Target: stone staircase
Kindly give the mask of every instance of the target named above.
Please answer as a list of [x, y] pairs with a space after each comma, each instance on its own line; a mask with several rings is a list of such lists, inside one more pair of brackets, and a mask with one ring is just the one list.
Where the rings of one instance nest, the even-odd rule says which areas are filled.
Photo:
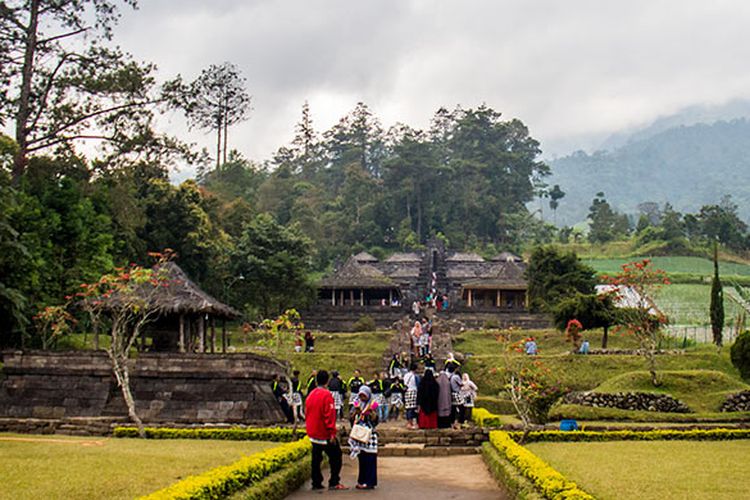
[[[441, 368], [449, 352], [453, 352], [452, 339], [449, 330], [443, 327], [444, 323], [439, 314], [428, 308], [427, 314], [433, 321], [432, 350], [432, 354], [438, 368]], [[410, 331], [414, 321], [407, 315], [394, 325], [396, 330], [388, 346], [383, 354], [383, 367], [387, 367], [394, 353], [411, 353]]]
[[[481, 445], [489, 439], [488, 430], [471, 427], [456, 430], [452, 429], [410, 430], [403, 428], [403, 423], [391, 422], [378, 427], [379, 446], [378, 455], [384, 456], [428, 457], [435, 456], [467, 455], [479, 453]], [[349, 436], [342, 431], [340, 438], [344, 450], [348, 453], [348, 449], [345, 445]]]

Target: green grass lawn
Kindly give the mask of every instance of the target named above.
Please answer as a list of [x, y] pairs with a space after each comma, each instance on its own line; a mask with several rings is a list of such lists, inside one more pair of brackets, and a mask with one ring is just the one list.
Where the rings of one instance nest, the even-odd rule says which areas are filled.
[[529, 449], [596, 498], [607, 499], [620, 499], [659, 500], [676, 498], [683, 499], [727, 499], [748, 498], [747, 467], [750, 451], [750, 440], [713, 442], [675, 441], [640, 442], [563, 443], [535, 443], [528, 445]]
[[246, 455], [279, 445], [279, 443], [240, 441], [186, 440], [148, 440], [101, 438], [83, 438], [54, 435], [49, 436], [0, 434], [0, 499], [16, 500], [77, 499], [129, 499], [155, 491], [186, 477], [204, 472], [214, 467], [229, 464]]

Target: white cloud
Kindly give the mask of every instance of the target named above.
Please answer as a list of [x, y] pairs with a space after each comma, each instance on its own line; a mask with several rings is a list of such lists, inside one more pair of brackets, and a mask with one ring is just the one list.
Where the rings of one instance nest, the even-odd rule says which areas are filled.
[[[362, 2], [347, 0], [252, 1], [240, 0], [143, 0], [140, 10], [126, 14], [116, 35], [119, 43], [138, 57], [158, 63], [163, 78], [179, 73], [190, 79], [208, 64], [229, 60], [241, 67], [254, 98], [253, 118], [230, 131], [230, 143], [252, 158], [263, 159], [290, 139], [303, 101], [309, 100], [317, 128], [326, 129], [360, 100], [367, 102], [387, 126], [398, 121], [425, 127], [438, 106], [487, 104], [527, 123], [548, 154], [560, 154], [576, 148], [593, 147], [612, 132], [639, 125], [694, 104], [714, 104], [750, 96], [750, 3], [738, 1], [643, 0], [624, 2], [583, 1], [529, 1], [393, 0]], [[212, 138], [196, 131], [188, 135], [211, 149]], [[173, 117], [169, 128], [177, 133], [185, 133], [179, 117]]]

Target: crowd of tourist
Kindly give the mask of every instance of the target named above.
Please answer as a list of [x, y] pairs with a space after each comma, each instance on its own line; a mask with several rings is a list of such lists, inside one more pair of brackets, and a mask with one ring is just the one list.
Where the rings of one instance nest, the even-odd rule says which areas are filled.
[[331, 472], [329, 489], [344, 489], [340, 482], [341, 450], [338, 438], [337, 422], [348, 420], [351, 428], [348, 444], [352, 457], [359, 461], [358, 489], [371, 489], [377, 486], [378, 426], [385, 422], [399, 420], [403, 412], [407, 429], [439, 429], [458, 428], [470, 421], [477, 394], [477, 387], [471, 380], [468, 373], [462, 373], [461, 363], [449, 352], [442, 370], [437, 371], [430, 353], [420, 360], [424, 362], [423, 374], [418, 371], [419, 364], [402, 353], [393, 355], [385, 372], [374, 372], [368, 382], [356, 369], [348, 380], [343, 379], [338, 371], [313, 370], [304, 385], [299, 377], [299, 371], [294, 371], [291, 380], [291, 392], [277, 375], [272, 382], [272, 390], [288, 421], [304, 420], [313, 447], [312, 464], [313, 489], [323, 489], [323, 477], [320, 469], [324, 454], [328, 456]]

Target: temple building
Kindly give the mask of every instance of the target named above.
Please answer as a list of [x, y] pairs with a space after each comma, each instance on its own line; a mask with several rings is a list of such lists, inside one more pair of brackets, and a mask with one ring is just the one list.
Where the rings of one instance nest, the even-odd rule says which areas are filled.
[[350, 257], [318, 282], [318, 304], [308, 312], [306, 323], [315, 328], [334, 329], [333, 323], [342, 323], [345, 319], [368, 315], [374, 318], [377, 324], [384, 326], [408, 313], [414, 300], [422, 301], [433, 292], [440, 297], [447, 296], [448, 310], [439, 312], [445, 316], [497, 315], [501, 325], [509, 323], [514, 314], [527, 314], [527, 283], [524, 277], [526, 266], [520, 257], [506, 251], [488, 260], [475, 253], [465, 253], [446, 250], [441, 240], [431, 240], [424, 251], [396, 253], [381, 261], [365, 251]]

